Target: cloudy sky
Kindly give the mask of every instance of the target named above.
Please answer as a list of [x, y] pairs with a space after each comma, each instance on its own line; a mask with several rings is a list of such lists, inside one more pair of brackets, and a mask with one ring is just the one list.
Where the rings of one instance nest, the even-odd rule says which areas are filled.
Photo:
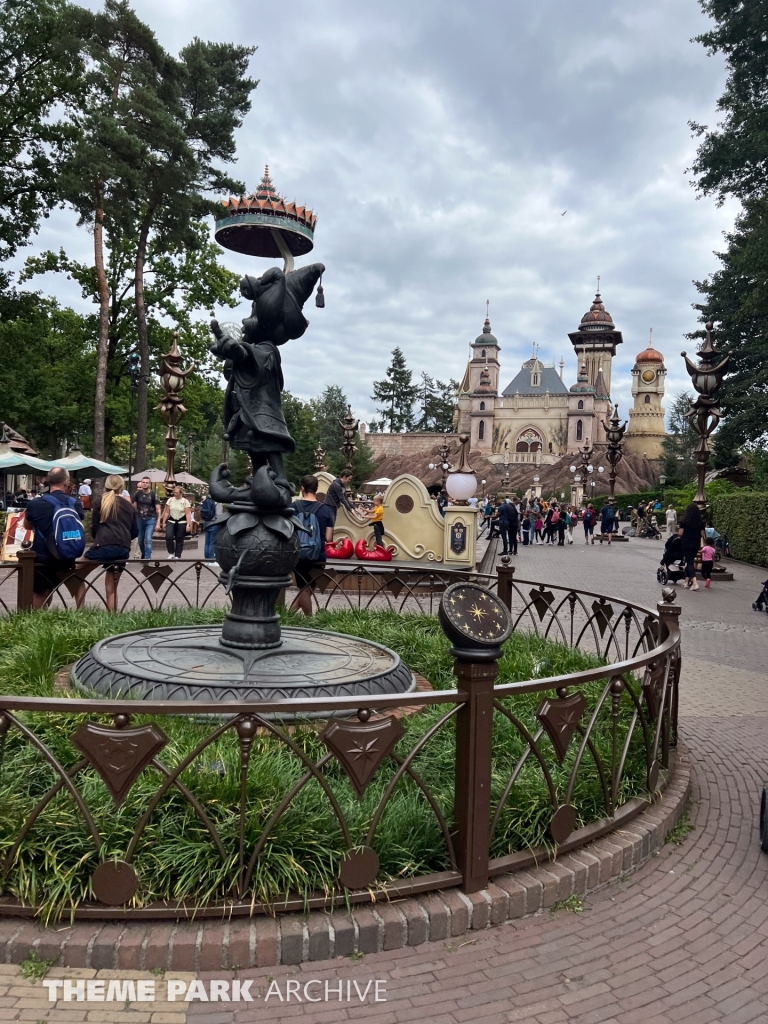
[[[724, 79], [723, 65], [690, 39], [707, 26], [696, 0], [394, 0], [381, 4], [363, 0], [284, 0], [277, 5], [256, 0], [135, 0], [135, 7], [169, 50], [176, 51], [193, 36], [258, 45], [251, 72], [261, 80], [239, 138], [236, 174], [254, 188], [267, 161], [278, 192], [313, 208], [319, 216], [313, 257], [327, 264], [324, 311], [308, 305], [311, 329], [283, 349], [286, 387], [306, 399], [333, 383], [342, 385], [360, 418], [372, 419], [371, 381], [383, 375], [393, 347], [399, 344], [415, 374], [423, 370], [439, 378], [462, 377], [469, 343], [480, 330], [489, 298], [492, 327], [500, 344], [504, 387], [537, 342], [544, 361], [566, 360], [566, 383], [575, 381], [576, 363], [567, 336], [590, 305], [599, 273], [604, 301], [624, 337], [613, 374], [614, 398], [625, 413], [630, 399], [630, 367], [654, 327], [654, 344], [668, 357], [668, 394], [684, 389], [683, 335], [696, 326], [693, 281], [713, 271], [723, 232], [731, 227], [736, 209], [697, 199], [685, 172], [694, 152], [687, 121], [712, 122]], [[63, 211], [46, 223], [33, 248], [66, 246], [72, 254], [89, 252], [89, 237], [74, 230], [74, 217]], [[39, 284], [77, 306], [80, 297], [54, 278]], [[254, 261], [227, 252], [226, 263], [234, 270], [256, 272]]]

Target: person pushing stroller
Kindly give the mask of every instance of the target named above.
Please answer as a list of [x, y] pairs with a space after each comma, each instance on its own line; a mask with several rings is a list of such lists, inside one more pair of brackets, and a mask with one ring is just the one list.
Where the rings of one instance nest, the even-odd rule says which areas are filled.
[[752, 605], [753, 610], [758, 611], [763, 611], [768, 613], [768, 578], [763, 584], [761, 592], [756, 601]]

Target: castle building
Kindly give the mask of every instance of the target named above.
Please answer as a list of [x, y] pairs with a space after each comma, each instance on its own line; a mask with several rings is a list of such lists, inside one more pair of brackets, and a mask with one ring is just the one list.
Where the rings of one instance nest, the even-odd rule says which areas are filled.
[[[542, 362], [536, 349], [510, 383], [499, 392], [500, 348], [487, 316], [481, 333], [471, 345], [471, 353], [457, 399], [456, 422], [458, 432], [470, 434], [470, 447], [493, 462], [503, 462], [507, 450], [509, 463], [552, 464], [565, 454], [572, 454], [585, 444], [600, 445], [606, 441], [603, 423], [611, 414], [611, 364], [623, 339], [598, 292], [576, 330], [568, 334], [577, 362], [577, 381], [570, 387], [563, 381], [564, 360], [558, 366]], [[659, 459], [664, 432], [664, 411], [661, 406], [665, 371], [662, 355], [650, 347], [638, 357], [632, 372], [634, 405], [625, 441], [627, 451]]]

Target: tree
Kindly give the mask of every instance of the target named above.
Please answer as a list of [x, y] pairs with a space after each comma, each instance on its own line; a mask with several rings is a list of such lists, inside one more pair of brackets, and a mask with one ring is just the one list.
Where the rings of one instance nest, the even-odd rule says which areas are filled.
[[343, 438], [340, 423], [347, 414], [348, 402], [345, 394], [339, 386], [332, 385], [326, 387], [319, 399], [312, 399], [309, 403], [314, 415], [319, 446], [325, 451], [325, 463], [330, 472], [336, 473], [344, 466], [344, 459], [339, 450]]
[[703, 12], [715, 21], [715, 27], [695, 38], [712, 54], [721, 53], [725, 56], [728, 74], [725, 90], [716, 105], [724, 117], [714, 130], [691, 121], [691, 129], [701, 140], [692, 169], [697, 177], [696, 187], [705, 195], [714, 195], [721, 204], [729, 194], [743, 201], [765, 197], [768, 193], [768, 48], [765, 43], [768, 32], [768, 7], [764, 0], [750, 3], [735, 3], [731, 0], [700, 0]]
[[720, 393], [720, 400], [725, 416], [717, 435], [717, 460], [720, 465], [734, 465], [739, 447], [765, 444], [768, 430], [768, 200], [749, 201], [743, 214], [738, 218], [734, 231], [726, 236], [728, 248], [717, 255], [722, 267], [704, 281], [695, 283], [704, 298], [697, 306], [703, 321], [716, 320], [715, 344], [718, 350], [732, 352], [729, 370]]
[[[715, 128], [692, 123], [692, 130], [701, 140], [693, 167], [700, 193], [714, 196], [720, 205], [729, 195], [741, 201], [743, 210], [736, 222], [734, 231], [726, 236], [727, 250], [716, 254], [722, 266], [708, 280], [696, 283], [704, 301], [697, 305], [702, 322], [715, 321], [717, 349], [732, 352], [731, 363], [720, 396], [725, 417], [716, 436], [716, 464], [727, 465], [737, 461], [739, 448], [765, 444], [768, 419], [768, 46], [768, 5], [762, 0], [756, 3], [734, 3], [730, 0], [701, 0], [702, 9], [715, 21], [714, 28], [696, 38], [711, 52], [725, 55], [729, 78], [717, 106], [723, 117]], [[701, 330], [690, 337], [701, 337]]]
[[668, 418], [668, 431], [662, 443], [664, 455], [664, 470], [669, 486], [682, 486], [696, 479], [696, 448], [700, 438], [687, 418], [687, 414], [693, 401], [693, 394], [682, 392], [673, 399]]
[[282, 407], [288, 430], [296, 445], [296, 451], [285, 458], [286, 476], [297, 487], [302, 476], [313, 473], [315, 464], [315, 451], [319, 442], [318, 428], [311, 404], [302, 401], [285, 390], [282, 395]]
[[386, 371], [386, 379], [374, 382], [372, 399], [380, 404], [379, 412], [384, 422], [388, 423], [390, 432], [401, 432], [413, 429], [413, 406], [418, 397], [419, 388], [412, 383], [412, 372], [408, 369], [401, 349], [397, 346], [392, 353], [392, 361]]
[[92, 393], [94, 370], [91, 320], [59, 305], [54, 299], [9, 288], [7, 274], [0, 278], [0, 392], [2, 396], [3, 419], [24, 435], [42, 455], [52, 458], [61, 457], [61, 443], [73, 440], [89, 428], [91, 408], [86, 398]]
[[0, 0], [0, 203], [0, 259], [7, 259], [24, 244], [58, 199], [57, 178], [58, 165], [75, 137], [70, 113], [80, 102], [84, 86], [84, 65], [80, 41], [89, 31], [94, 17], [88, 12], [59, 0]]

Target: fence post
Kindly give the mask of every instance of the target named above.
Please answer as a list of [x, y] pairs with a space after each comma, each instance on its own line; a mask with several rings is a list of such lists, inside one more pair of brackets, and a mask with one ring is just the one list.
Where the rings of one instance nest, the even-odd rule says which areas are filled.
[[498, 672], [497, 660], [502, 650], [482, 651], [451, 648], [455, 658], [454, 667], [459, 689], [468, 695], [457, 716], [455, 772], [454, 815], [456, 830], [455, 847], [458, 866], [463, 875], [462, 889], [466, 893], [473, 893], [488, 887], [491, 762], [494, 682]]
[[512, 610], [512, 596], [515, 567], [509, 564], [509, 556], [502, 556], [502, 564], [497, 566], [497, 592], [499, 597], [510, 611]]
[[[675, 589], [671, 587], [665, 587], [662, 591], [662, 602], [657, 603], [657, 608], [659, 616], [659, 644], [663, 644], [669, 637], [676, 637], [679, 642], [680, 632], [679, 620], [682, 608], [674, 603], [677, 595]], [[681, 653], [679, 645], [676, 653], [672, 655], [672, 664], [670, 668], [670, 680], [668, 704], [669, 726], [664, 735], [665, 759], [668, 753], [669, 744], [676, 745], [678, 728], [679, 686]], [[666, 709], [661, 709], [659, 713], [664, 714]]]
[[31, 611], [33, 607], [33, 588], [35, 555], [33, 551], [24, 549], [19, 551], [17, 555], [17, 611]]

